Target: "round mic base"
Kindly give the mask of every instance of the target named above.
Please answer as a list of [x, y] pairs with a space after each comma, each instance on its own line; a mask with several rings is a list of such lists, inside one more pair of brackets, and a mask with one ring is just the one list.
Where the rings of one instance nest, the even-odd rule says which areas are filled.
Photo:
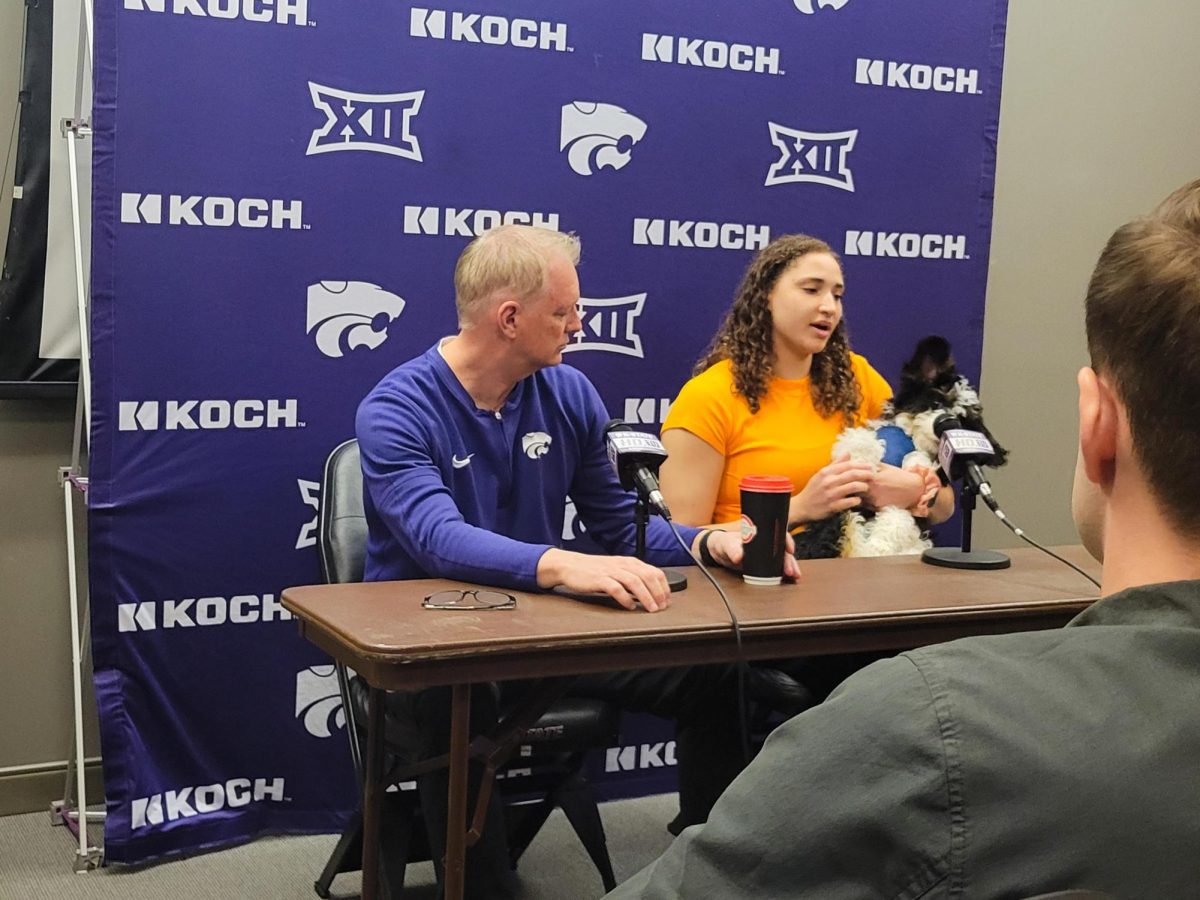
[[964, 551], [957, 548], [929, 548], [922, 553], [922, 561], [928, 564], [948, 568], [975, 570], [1003, 569], [1011, 567], [1011, 559], [1003, 553], [987, 550]]
[[681, 571], [674, 569], [660, 569], [667, 579], [670, 590], [672, 593], [681, 591], [687, 588], [688, 584], [687, 576]]

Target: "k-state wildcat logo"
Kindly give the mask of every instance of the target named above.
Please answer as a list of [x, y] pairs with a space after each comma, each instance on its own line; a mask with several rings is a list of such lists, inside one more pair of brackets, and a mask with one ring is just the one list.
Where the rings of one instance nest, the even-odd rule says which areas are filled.
[[360, 347], [375, 350], [387, 340], [389, 325], [399, 317], [405, 306], [405, 300], [371, 283], [357, 281], [322, 281], [307, 288], [307, 333], [313, 334], [318, 348], [326, 357], [339, 358]]
[[295, 717], [301, 718], [306, 729], [313, 737], [324, 738], [332, 737], [334, 730], [346, 727], [345, 715], [334, 665], [317, 665], [297, 672], [296, 684]]
[[591, 176], [603, 168], [619, 170], [629, 163], [632, 149], [646, 134], [647, 124], [619, 106], [605, 103], [578, 101], [561, 107], [560, 151], [566, 151], [569, 165], [578, 175]]
[[844, 7], [850, 0], [793, 0], [794, 5], [797, 10], [806, 14], [813, 14], [819, 8], [830, 8], [838, 10]]
[[585, 534], [587, 529], [582, 520], [579, 518], [574, 500], [568, 497], [565, 504], [562, 540], [566, 542], [577, 540]]
[[424, 161], [418, 140], [411, 130], [412, 121], [420, 110], [425, 90], [384, 94], [358, 93], [308, 82], [312, 101], [316, 109], [325, 113], [327, 122], [313, 131], [305, 155], [354, 150], [383, 153], [417, 161]]
[[532, 459], [536, 459], [546, 455], [548, 453], [552, 440], [551, 436], [543, 432], [531, 432], [526, 434], [522, 438], [522, 449], [526, 456]]

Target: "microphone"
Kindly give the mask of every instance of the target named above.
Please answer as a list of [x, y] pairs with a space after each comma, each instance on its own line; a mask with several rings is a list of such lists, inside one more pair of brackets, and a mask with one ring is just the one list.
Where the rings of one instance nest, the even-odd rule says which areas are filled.
[[660, 490], [657, 476], [658, 468], [668, 455], [659, 439], [650, 434], [633, 430], [629, 425], [618, 419], [613, 419], [604, 428], [608, 459], [619, 477], [622, 489], [635, 489], [664, 519], [671, 520], [671, 514]]
[[938, 461], [942, 470], [950, 480], [964, 479], [994, 512], [999, 512], [992, 490], [980, 466], [989, 464], [994, 457], [996, 450], [986, 436], [979, 432], [965, 429], [958, 418], [950, 414], [942, 414], [936, 418], [933, 424], [933, 432], [939, 438]]

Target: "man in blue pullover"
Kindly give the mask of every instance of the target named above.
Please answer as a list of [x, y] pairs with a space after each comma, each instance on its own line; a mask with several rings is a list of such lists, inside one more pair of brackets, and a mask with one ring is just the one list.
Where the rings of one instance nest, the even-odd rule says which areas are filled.
[[[593, 385], [576, 369], [560, 365], [564, 348], [579, 329], [578, 240], [548, 229], [514, 225], [497, 228], [472, 241], [458, 260], [454, 278], [460, 331], [389, 373], [360, 404], [356, 424], [364, 476], [364, 504], [369, 531], [365, 580], [441, 577], [526, 590], [555, 589], [606, 594], [626, 609], [662, 610], [672, 601], [664, 575], [653, 564], [691, 564], [664, 521], [653, 517], [646, 533], [647, 563], [634, 558], [634, 497], [622, 490], [607, 460], [603, 428], [609, 418]], [[582, 676], [571, 691], [676, 720], [680, 810], [672, 831], [704, 821], [713, 802], [742, 767], [732, 667], [713, 666]], [[467, 856], [467, 896], [510, 897], [513, 887], [494, 802], [484, 837]], [[404, 704], [423, 734], [425, 752], [443, 752], [448, 739], [448, 691], [432, 690], [393, 701]], [[679, 530], [694, 553], [704, 550], [721, 566], [737, 567], [743, 548], [738, 534], [684, 527]], [[438, 857], [445, 832], [445, 776], [429, 776], [420, 783], [428, 830]], [[603, 556], [564, 551], [559, 546], [568, 495], [593, 540], [614, 555]], [[472, 697], [473, 728], [484, 729], [496, 715], [489, 691]], [[787, 574], [797, 573], [789, 556]]]

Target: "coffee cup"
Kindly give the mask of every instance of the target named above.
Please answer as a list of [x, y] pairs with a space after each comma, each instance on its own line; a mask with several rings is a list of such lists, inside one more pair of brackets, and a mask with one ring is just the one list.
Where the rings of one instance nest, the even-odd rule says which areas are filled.
[[789, 503], [794, 488], [791, 480], [783, 476], [760, 475], [748, 475], [740, 481], [741, 507], [741, 533], [744, 550], [742, 567], [744, 582], [755, 585], [779, 585], [782, 580], [787, 531]]

